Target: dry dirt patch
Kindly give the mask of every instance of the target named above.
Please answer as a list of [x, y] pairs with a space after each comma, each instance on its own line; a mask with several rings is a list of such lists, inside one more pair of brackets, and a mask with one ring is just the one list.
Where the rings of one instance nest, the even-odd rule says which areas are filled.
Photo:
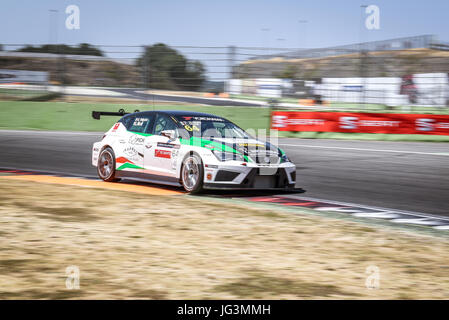
[[[189, 299], [220, 298], [283, 299], [384, 298], [388, 299], [417, 298], [449, 298], [449, 243], [445, 239], [340, 220], [278, 211], [239, 204], [216, 202], [203, 198], [184, 196], [153, 196], [116, 191], [4, 179], [0, 181], [0, 299], [25, 298], [39, 299], [106, 298]], [[66, 290], [66, 266], [77, 265], [80, 270], [80, 290]], [[378, 266], [380, 273], [379, 289], [367, 289], [365, 284], [368, 266]]]

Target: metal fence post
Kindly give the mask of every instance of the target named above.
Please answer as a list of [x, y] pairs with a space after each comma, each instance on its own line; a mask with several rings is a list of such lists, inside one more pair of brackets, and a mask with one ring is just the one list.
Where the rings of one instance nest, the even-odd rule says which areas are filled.
[[235, 65], [236, 47], [234, 46], [228, 46], [228, 75], [227, 79], [228, 81], [233, 78], [234, 67]]
[[142, 46], [143, 51], [142, 68], [142, 74], [143, 84], [143, 88], [150, 88], [150, 81], [151, 83], [150, 76], [150, 59], [149, 55], [148, 46]]
[[66, 80], [67, 82], [65, 63], [65, 57], [64, 52], [61, 52], [60, 47], [60, 45], [58, 45], [57, 50], [56, 61], [57, 59], [57, 69], [56, 71], [58, 75], [57, 77], [59, 81], [60, 89], [61, 99], [64, 100], [65, 90]]

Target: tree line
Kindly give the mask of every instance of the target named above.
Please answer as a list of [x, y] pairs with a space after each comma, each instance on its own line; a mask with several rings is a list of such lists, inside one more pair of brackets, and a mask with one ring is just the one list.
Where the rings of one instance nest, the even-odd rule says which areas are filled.
[[[180, 90], [197, 91], [201, 88], [205, 81], [205, 67], [200, 61], [190, 60], [176, 50], [162, 43], [158, 43], [151, 46], [146, 46], [143, 53], [136, 61], [136, 65], [142, 72], [144, 85], [148, 88], [175, 90]], [[15, 51], [22, 52], [49, 53], [71, 55], [82, 55], [105, 56], [104, 52], [98, 48], [88, 43], [83, 43], [76, 46], [71, 46], [63, 44], [47, 44], [39, 46], [28, 45]]]
[[71, 46], [63, 44], [46, 44], [39, 46], [34, 46], [30, 45], [23, 47], [15, 51], [22, 52], [45, 53], [59, 54], [74, 55], [85, 55], [100, 56], [104, 56], [103, 52], [99, 49], [87, 43], [82, 43], [77, 46]]

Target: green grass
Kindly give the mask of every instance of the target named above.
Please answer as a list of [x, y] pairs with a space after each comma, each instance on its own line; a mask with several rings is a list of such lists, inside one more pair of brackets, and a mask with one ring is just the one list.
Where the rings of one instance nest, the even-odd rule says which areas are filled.
[[24, 96], [41, 94], [46, 91], [41, 90], [30, 90], [14, 89], [4, 88], [0, 88], [0, 94], [7, 94], [19, 96]]
[[[229, 98], [236, 99], [250, 100], [257, 101], [266, 101], [266, 102], [271, 99], [271, 98], [259, 96], [247, 95], [241, 95], [233, 94], [229, 96], [231, 97]], [[298, 99], [294, 98], [273, 98], [280, 102], [287, 103], [298, 103], [299, 97]]]
[[[42, 102], [8, 101], [0, 101], [0, 129], [22, 129], [45, 130], [80, 131], [107, 131], [120, 117], [103, 117], [99, 120], [94, 120], [91, 116], [92, 110], [101, 111], [117, 111], [122, 108], [130, 112], [136, 109], [143, 110], [153, 110], [153, 106], [149, 105], [129, 104], [91, 103]], [[206, 112], [222, 116], [236, 123], [240, 126], [245, 129], [251, 128], [256, 129], [267, 128], [269, 121], [269, 108], [239, 107], [197, 106], [186, 106], [182, 105], [168, 106], [164, 105], [162, 106], [155, 106], [155, 109], [167, 110], [172, 109]]]
[[[120, 117], [103, 117], [99, 120], [94, 120], [91, 116], [91, 111], [117, 111], [122, 108], [129, 112], [138, 109], [142, 111], [147, 110], [153, 110], [153, 106], [149, 105], [133, 104], [89, 103], [45, 102], [12, 101], [0, 101], [0, 129], [50, 130], [71, 131], [107, 131]], [[174, 109], [206, 112], [222, 116], [234, 122], [245, 129], [266, 129], [269, 125], [269, 109], [264, 107], [236, 107], [204, 106], [194, 105], [190, 106], [178, 105], [164, 106], [155, 106], [155, 109], [166, 110]], [[394, 134], [343, 133], [321, 132], [279, 132], [279, 136], [314, 139], [344, 139], [367, 140], [402, 141], [422, 141], [449, 142], [449, 136], [427, 135]]]
[[0, 96], [6, 99], [7, 98], [15, 100], [30, 99], [41, 97], [41, 96], [48, 95], [49, 92], [44, 90], [26, 90], [18, 89], [0, 88]]

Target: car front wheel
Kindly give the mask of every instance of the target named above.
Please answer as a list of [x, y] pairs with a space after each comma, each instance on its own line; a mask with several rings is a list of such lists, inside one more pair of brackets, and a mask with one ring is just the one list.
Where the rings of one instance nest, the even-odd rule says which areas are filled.
[[204, 170], [201, 158], [195, 154], [191, 154], [184, 159], [181, 171], [181, 181], [183, 186], [186, 191], [192, 194], [198, 193], [202, 191], [203, 185]]

